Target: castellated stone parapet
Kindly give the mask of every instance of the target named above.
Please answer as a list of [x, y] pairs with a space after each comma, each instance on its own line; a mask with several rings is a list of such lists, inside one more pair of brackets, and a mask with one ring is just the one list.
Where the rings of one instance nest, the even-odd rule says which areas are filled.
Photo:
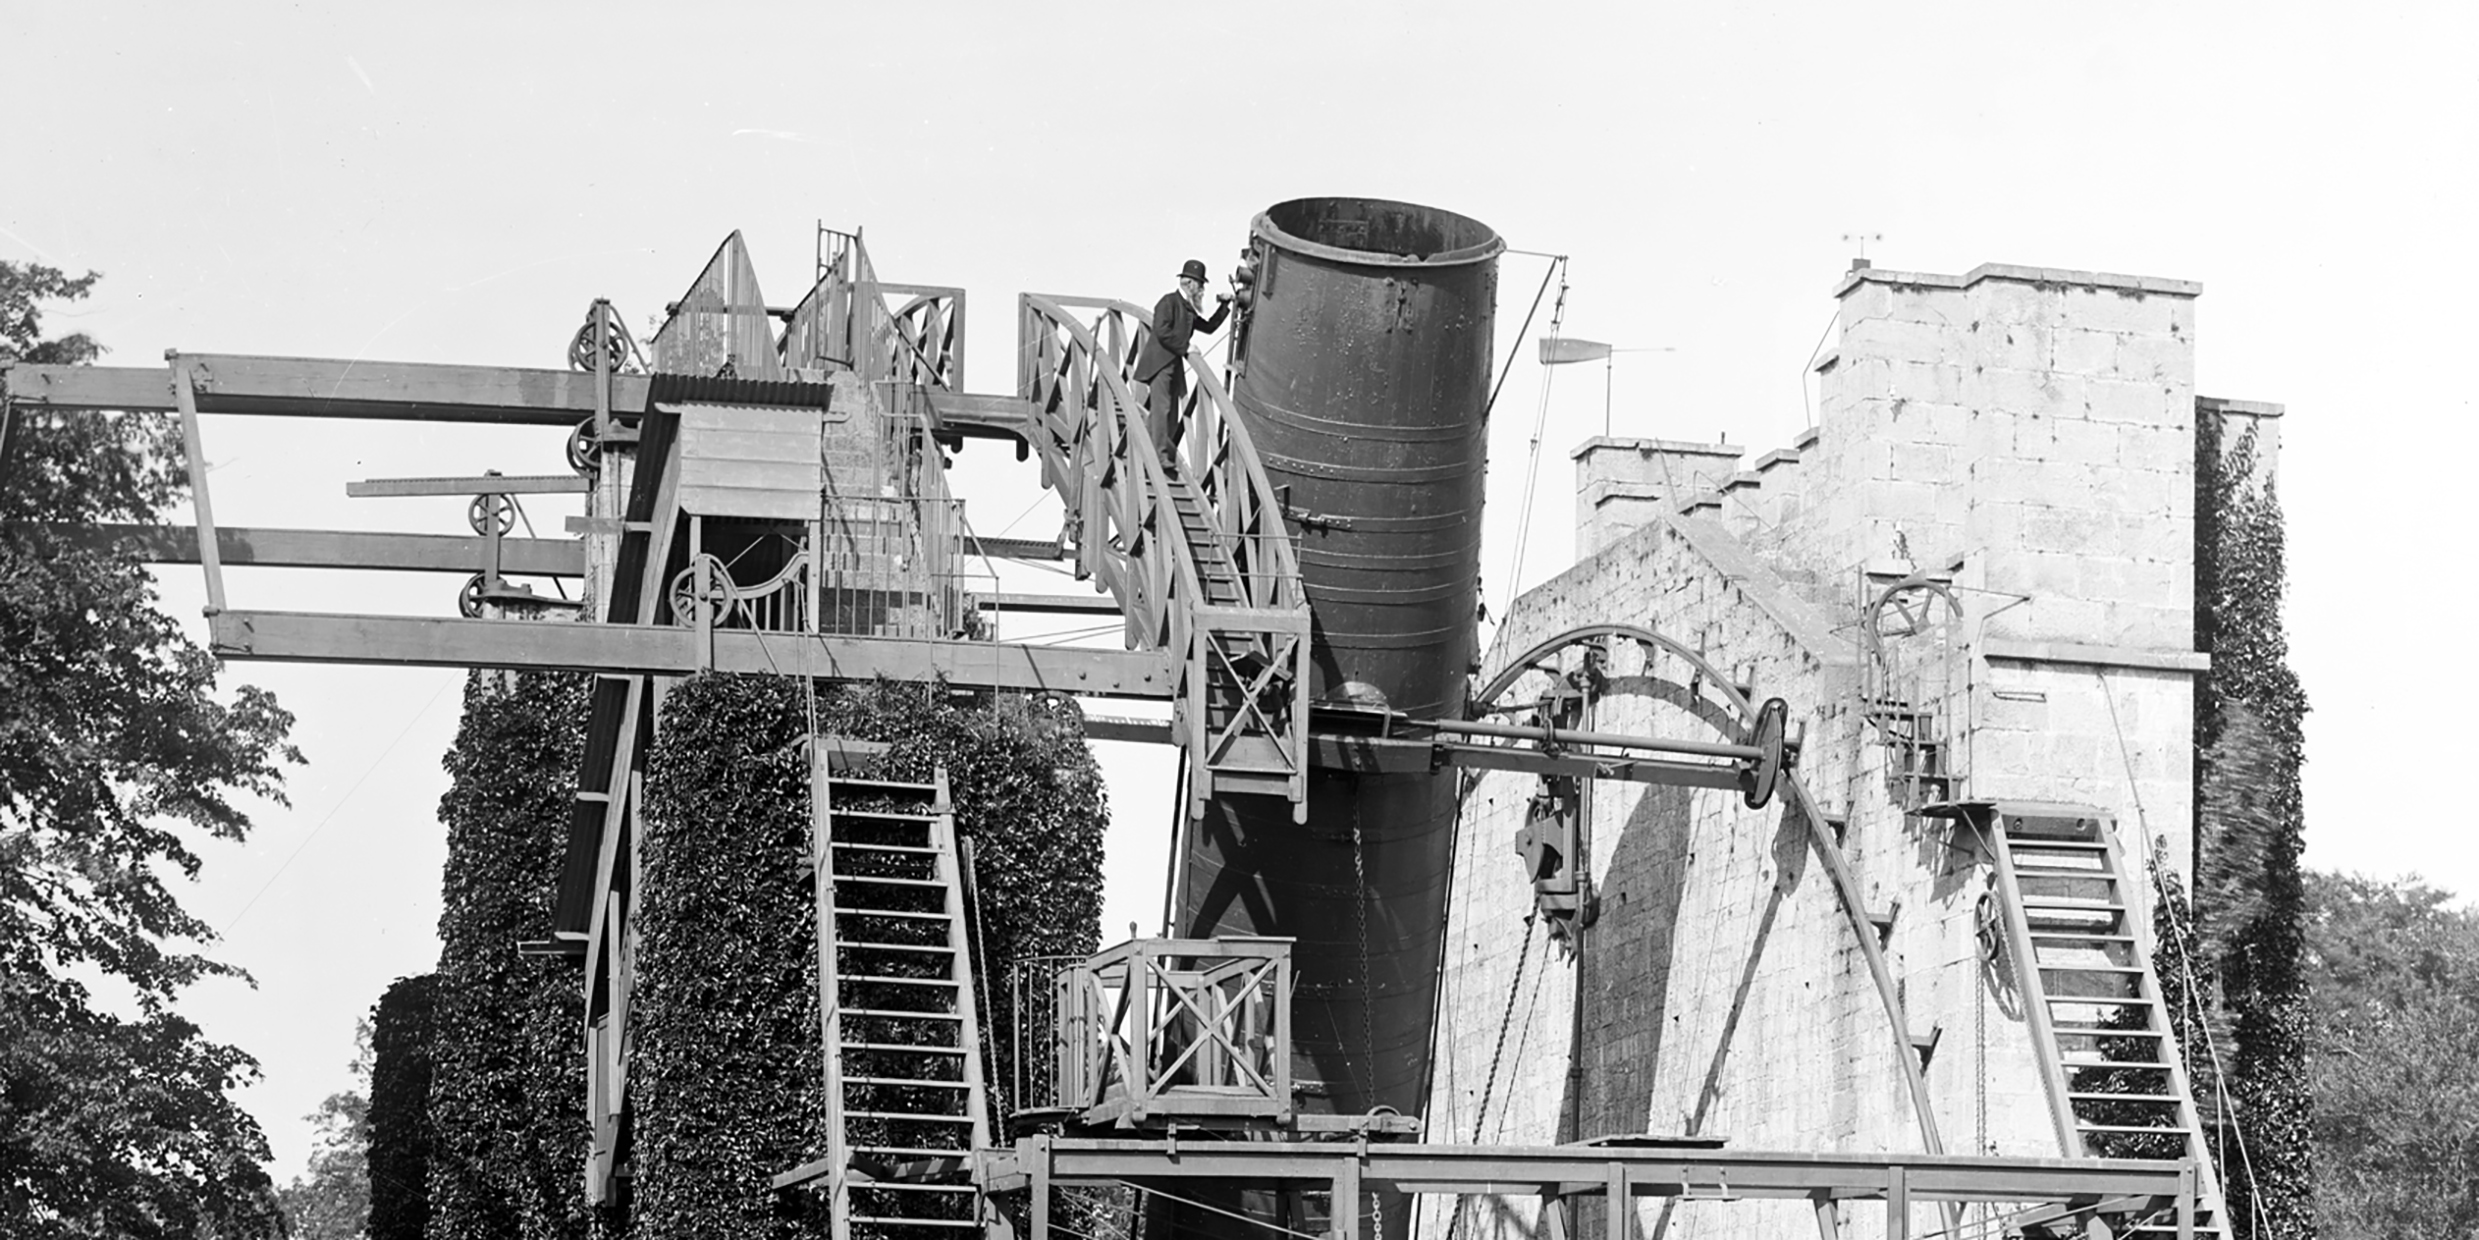
[[[1979, 933], [1991, 872], [1969, 831], [1908, 806], [1866, 696], [1888, 690], [1862, 634], [1870, 603], [1894, 581], [1933, 580], [1956, 602], [1944, 682], [1906, 681], [1947, 729], [1953, 798], [2077, 802], [2113, 816], [2129, 865], [2184, 868], [2191, 853], [2194, 680], [2195, 466], [2198, 416], [2255, 424], [2259, 470], [2276, 458], [2279, 406], [2196, 397], [2194, 282], [1990, 264], [1960, 276], [1861, 269], [1839, 282], [1839, 344], [1821, 364], [1817, 425], [1773, 451], [1645, 438], [1594, 438], [1577, 449], [1577, 565], [1517, 600], [1495, 634], [1489, 672], [1541, 640], [1580, 625], [1616, 621], [1653, 628], [1789, 706], [1803, 786], [1831, 813], [1873, 922], [1858, 927], [1839, 905], [1803, 820], [1781, 804], [1748, 811], [1732, 793], [1595, 781], [1586, 849], [1600, 910], [1574, 961], [1527, 923], [1533, 899], [1512, 848], [1537, 781], [1502, 772], [1475, 779], [1460, 822], [1430, 1139], [1534, 1144], [1634, 1132], [1727, 1134], [1733, 1147], [1857, 1152], [1923, 1148], [1897, 1054], [1923, 1055], [1933, 1120], [1948, 1153], [2060, 1154], [2020, 997]], [[1662, 670], [1621, 642], [1594, 729], [1711, 740]], [[1737, 1203], [1643, 1207], [1641, 1234], [1748, 1236], [1813, 1232], [1808, 1209]], [[1460, 1235], [1513, 1235], [1537, 1219], [1537, 1201], [1512, 1197], [1466, 1215]], [[1857, 946], [1862, 933], [1881, 938], [1901, 1008], [1891, 1017]], [[1853, 1211], [1844, 1234], [1872, 1234], [1874, 1219]], [[1570, 1228], [1599, 1228], [1595, 1203]]]

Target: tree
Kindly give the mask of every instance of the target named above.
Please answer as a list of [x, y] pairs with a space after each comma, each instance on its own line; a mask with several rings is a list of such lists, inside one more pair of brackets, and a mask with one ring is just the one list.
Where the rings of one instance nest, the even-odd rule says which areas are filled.
[[2479, 1233], [2479, 914], [2452, 906], [2452, 896], [2411, 878], [2390, 881], [2312, 872], [2307, 883], [2312, 915], [2306, 931], [2315, 1007], [2313, 1068], [2316, 1199], [2325, 1233], [2340, 1240], [2400, 1236], [2465, 1236]]
[[373, 1021], [365, 1016], [356, 1027], [357, 1053], [351, 1067], [357, 1088], [329, 1095], [308, 1119], [317, 1128], [317, 1141], [304, 1174], [282, 1189], [279, 1195], [292, 1240], [357, 1240], [366, 1235], [371, 1199], [368, 1153], [371, 1134], [369, 1094], [373, 1070]]
[[368, 1140], [369, 1204], [367, 1233], [371, 1240], [423, 1240], [429, 1220], [428, 1176], [436, 1140], [429, 1113], [433, 1076], [434, 1015], [437, 1003], [436, 974], [425, 974], [393, 982], [373, 1010], [373, 1064], [371, 1073]]
[[[152, 582], [134, 550], [65, 531], [65, 525], [154, 521], [181, 494], [183, 474], [178, 432], [162, 418], [20, 410], [12, 420], [0, 490], [0, 1232], [14, 1237], [272, 1235], [279, 1227], [262, 1131], [229, 1094], [257, 1071], [249, 1055], [208, 1040], [173, 1008], [180, 991], [201, 977], [241, 975], [195, 950], [215, 934], [182, 906], [166, 880], [198, 873], [197, 838], [243, 839], [250, 828], [237, 796], [282, 800], [281, 764], [301, 760], [285, 739], [293, 720], [264, 691], [242, 686], [227, 703], [216, 696], [218, 664], [159, 609]], [[85, 296], [96, 276], [71, 278], [47, 266], [0, 263], [0, 362], [84, 363], [101, 349], [85, 335], [41, 339], [40, 306]]]

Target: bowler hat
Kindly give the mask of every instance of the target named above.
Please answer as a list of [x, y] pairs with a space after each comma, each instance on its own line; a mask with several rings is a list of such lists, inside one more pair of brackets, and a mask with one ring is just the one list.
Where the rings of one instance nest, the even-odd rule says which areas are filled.
[[1207, 279], [1206, 267], [1200, 260], [1190, 259], [1183, 264], [1179, 278], [1195, 280], [1201, 285], [1205, 283]]

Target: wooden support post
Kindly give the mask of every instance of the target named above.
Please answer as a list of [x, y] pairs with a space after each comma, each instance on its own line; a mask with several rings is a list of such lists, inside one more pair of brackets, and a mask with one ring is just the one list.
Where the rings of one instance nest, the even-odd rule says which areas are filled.
[[1632, 1197], [1629, 1189], [1628, 1170], [1623, 1162], [1611, 1161], [1606, 1170], [1605, 1240], [1629, 1240], [1631, 1230], [1629, 1223], [1633, 1213]]
[[1359, 1240], [1359, 1209], [1361, 1193], [1360, 1166], [1356, 1155], [1347, 1155], [1340, 1159], [1332, 1181], [1329, 1214], [1330, 1229], [1335, 1240]]
[[607, 298], [596, 298], [591, 309], [591, 327], [594, 337], [594, 420], [597, 445], [607, 444], [611, 441], [612, 371], [608, 347], [612, 308]]
[[1544, 1192], [1541, 1198], [1541, 1219], [1535, 1234], [1542, 1240], [1570, 1240], [1566, 1211], [1563, 1199], [1554, 1192]]
[[1031, 1157], [1031, 1240], [1050, 1240], [1050, 1209], [1052, 1162], [1049, 1137], [1037, 1137], [1027, 1141], [1022, 1146]]
[[[713, 584], [705, 568], [702, 547], [702, 517], [692, 514], [689, 518], [690, 543], [688, 565], [692, 586], [691, 591], [696, 609], [697, 665], [700, 671], [711, 669], [713, 665], [713, 642], [712, 607], [709, 602], [709, 593]], [[661, 569], [650, 565], [649, 576], [658, 577]]]
[[2196, 1163], [2190, 1159], [2181, 1167], [2180, 1179], [2175, 1208], [2177, 1240], [2194, 1240], [2197, 1189], [2198, 1179]]
[[1908, 1240], [1910, 1233], [1910, 1195], [1906, 1168], [1897, 1165], [1889, 1168], [1886, 1195], [1887, 1220], [1886, 1231], [1887, 1240]]
[[226, 599], [213, 517], [191, 370], [180, 358], [177, 350], [167, 350], [165, 355], [172, 368], [172, 382], [182, 430], [184, 448], [193, 501], [200, 560], [203, 567], [207, 593], [207, 613], [214, 616], [226, 610]]
[[1838, 1213], [1836, 1202], [1830, 1193], [1819, 1192], [1812, 1199], [1817, 1225], [1819, 1240], [1839, 1240]]

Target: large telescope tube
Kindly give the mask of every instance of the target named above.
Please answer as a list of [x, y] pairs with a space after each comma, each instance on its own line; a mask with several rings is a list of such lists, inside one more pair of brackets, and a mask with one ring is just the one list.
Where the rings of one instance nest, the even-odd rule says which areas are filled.
[[[1289, 512], [1312, 612], [1312, 697], [1321, 705], [1401, 712], [1415, 718], [1461, 718], [1477, 648], [1476, 615], [1496, 262], [1504, 243], [1488, 226], [1445, 210], [1374, 199], [1306, 198], [1275, 205], [1253, 221], [1251, 243], [1258, 272], [1235, 381], [1235, 406]], [[1294, 1070], [1304, 1111], [1358, 1114], [1383, 1106], [1414, 1115], [1424, 1106], [1457, 797], [1452, 771], [1378, 775], [1313, 774], [1307, 825], [1294, 825], [1287, 805], [1261, 796], [1214, 800], [1192, 832], [1181, 863], [1181, 934], [1290, 936], [1295, 938]], [[1405, 1211], [1390, 1208], [1386, 1231], [1396, 1235]]]

